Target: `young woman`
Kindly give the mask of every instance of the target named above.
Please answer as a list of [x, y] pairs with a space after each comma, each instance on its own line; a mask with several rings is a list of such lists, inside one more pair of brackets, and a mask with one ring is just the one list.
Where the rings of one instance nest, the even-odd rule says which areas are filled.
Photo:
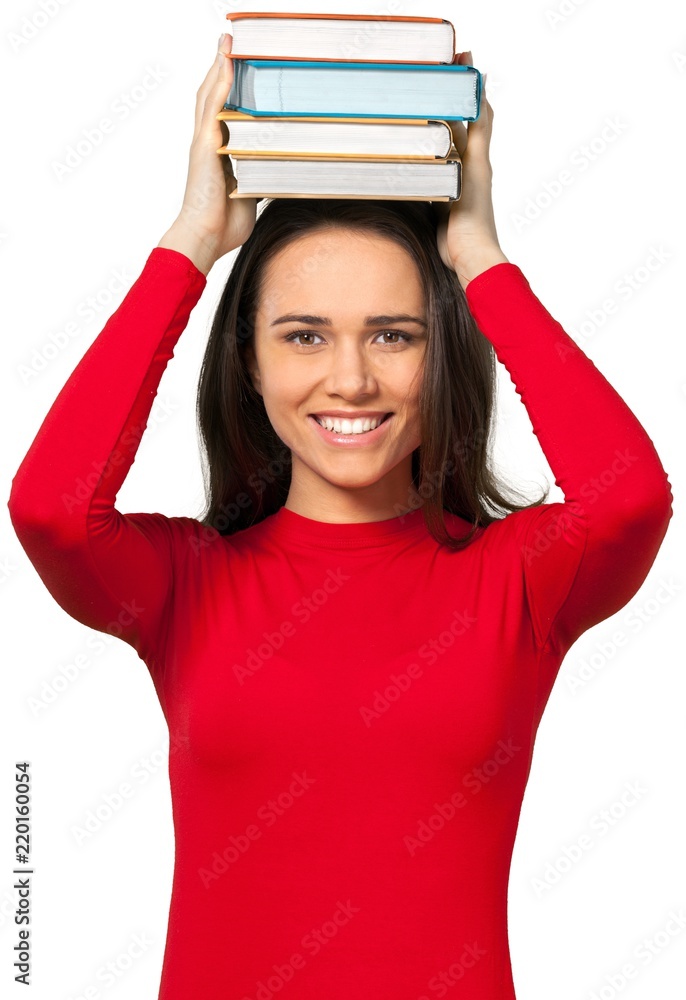
[[[176, 854], [160, 999], [257, 998], [404, 1000], [440, 996], [513, 1000], [507, 931], [507, 885], [511, 855], [538, 725], [563, 658], [580, 634], [622, 608], [645, 581], [672, 514], [670, 484], [650, 439], [628, 406], [537, 299], [522, 272], [501, 251], [493, 216], [489, 151], [493, 111], [484, 95], [479, 121], [453, 129], [464, 161], [464, 196], [448, 209], [420, 202], [275, 199], [264, 204], [225, 197], [235, 184], [216, 118], [233, 78], [229, 36], [199, 90], [184, 205], [127, 295], [60, 392], [14, 478], [8, 510], [19, 539], [51, 594], [74, 619], [130, 642], [149, 669], [169, 728]], [[207, 508], [201, 518], [118, 512], [114, 502], [135, 455], [162, 375], [216, 260], [240, 246], [211, 329], [197, 403], [207, 466]], [[517, 503], [500, 489], [488, 464], [496, 358], [507, 367], [566, 501]]]

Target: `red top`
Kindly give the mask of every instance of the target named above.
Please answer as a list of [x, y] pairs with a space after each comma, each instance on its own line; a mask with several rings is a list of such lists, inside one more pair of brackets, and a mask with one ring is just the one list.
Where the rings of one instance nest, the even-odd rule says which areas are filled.
[[[566, 501], [518, 511], [484, 528], [468, 548], [454, 554], [435, 544], [418, 509], [408, 516], [370, 523], [324, 523], [284, 508], [256, 525], [224, 538], [190, 517], [118, 512], [114, 501], [135, 455], [163, 371], [206, 283], [204, 275], [180, 252], [155, 247], [142, 273], [61, 390], [14, 478], [8, 509], [18, 538], [48, 589], [68, 614], [89, 627], [116, 634], [135, 648], [151, 673], [170, 731], [170, 778], [177, 851], [159, 1000], [351, 1000], [416, 1000], [441, 996], [506, 1000], [514, 999], [507, 931], [507, 890], [510, 861], [538, 723], [565, 653], [582, 632], [621, 609], [637, 592], [655, 559], [672, 515], [670, 484], [649, 436], [616, 391], [537, 299], [519, 267], [497, 263], [468, 284], [466, 296], [473, 315], [512, 378]], [[467, 528], [459, 516], [445, 515], [454, 534]]]

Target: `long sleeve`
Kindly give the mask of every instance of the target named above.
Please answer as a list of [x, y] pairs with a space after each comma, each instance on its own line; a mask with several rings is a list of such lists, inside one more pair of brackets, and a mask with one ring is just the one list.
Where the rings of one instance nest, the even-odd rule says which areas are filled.
[[563, 654], [584, 631], [620, 610], [641, 587], [656, 557], [672, 515], [672, 494], [669, 481], [651, 440], [633, 412], [586, 355], [539, 301], [519, 267], [509, 262], [497, 264], [483, 272], [465, 286], [468, 305], [477, 325], [493, 346], [498, 360], [504, 364], [527, 411], [534, 431], [566, 501], [508, 514], [519, 543], [530, 611], [540, 648], [552, 655]]
[[134, 459], [163, 373], [205, 285], [206, 278], [185, 255], [170, 249], [154, 248], [137, 280], [75, 368], [50, 409], [12, 481], [8, 506], [12, 525], [26, 553], [53, 597], [72, 617], [90, 627], [119, 636], [143, 654], [148, 652], [163, 623], [172, 584], [172, 544], [188, 518], [168, 518], [160, 514], [121, 514], [113, 504]]

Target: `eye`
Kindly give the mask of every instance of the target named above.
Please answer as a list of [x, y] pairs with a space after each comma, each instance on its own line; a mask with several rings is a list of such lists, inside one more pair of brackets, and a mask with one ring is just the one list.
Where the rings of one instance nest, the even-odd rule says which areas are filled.
[[[392, 336], [398, 336], [404, 342], [412, 342], [415, 338], [414, 336], [398, 330], [388, 330], [386, 331], [382, 331], [381, 336], [388, 334]], [[394, 346], [393, 344], [388, 346]]]
[[[311, 330], [299, 330], [293, 332], [285, 337], [284, 340], [287, 342], [295, 342], [298, 337], [304, 336], [308, 336], [313, 337], [318, 335]], [[297, 346], [306, 347], [313, 345], [307, 344], [298, 344]]]
[[[404, 332], [399, 330], [386, 330], [380, 332], [379, 336], [391, 335], [401, 338], [401, 341], [409, 343], [416, 339], [413, 335]], [[319, 335], [311, 330], [304, 329], [295, 331], [291, 333], [283, 339], [287, 342], [296, 342], [297, 338], [304, 336], [314, 337]], [[398, 346], [398, 342], [389, 343], [387, 340], [386, 346]], [[317, 346], [310, 344], [296, 344], [302, 347]]]

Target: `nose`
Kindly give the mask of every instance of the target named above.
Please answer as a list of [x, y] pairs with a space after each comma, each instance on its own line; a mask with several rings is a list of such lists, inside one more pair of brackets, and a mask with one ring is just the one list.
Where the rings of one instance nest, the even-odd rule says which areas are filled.
[[373, 364], [367, 356], [364, 348], [354, 344], [350, 344], [336, 349], [331, 356], [330, 369], [325, 377], [324, 388], [331, 395], [338, 395], [344, 398], [353, 400], [365, 395], [373, 394], [377, 388], [377, 379], [373, 369]]

